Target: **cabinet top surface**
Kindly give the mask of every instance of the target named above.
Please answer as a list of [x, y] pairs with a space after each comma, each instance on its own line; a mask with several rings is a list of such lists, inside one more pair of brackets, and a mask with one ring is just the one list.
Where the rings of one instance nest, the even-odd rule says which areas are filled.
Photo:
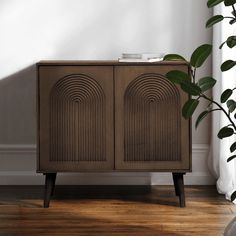
[[37, 63], [38, 66], [43, 66], [41, 65], [48, 66], [68, 66], [85, 65], [104, 66], [108, 65], [112, 66], [117, 65], [115, 66], [130, 65], [146, 65], [144, 66], [150, 65], [148, 66], [155, 65], [188, 65], [188, 63], [183, 61], [170, 61], [150, 62], [118, 62], [118, 60], [42, 60]]

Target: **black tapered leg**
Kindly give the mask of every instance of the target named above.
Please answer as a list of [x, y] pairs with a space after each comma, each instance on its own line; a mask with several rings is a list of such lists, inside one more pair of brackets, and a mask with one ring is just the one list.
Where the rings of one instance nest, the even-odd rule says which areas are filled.
[[55, 187], [56, 179], [56, 175], [58, 174], [54, 173], [56, 174], [52, 176], [53, 180], [52, 179], [53, 183], [52, 189], [51, 193], [51, 196], [55, 195], [54, 194]]
[[45, 181], [45, 185], [44, 202], [44, 208], [48, 208], [50, 203], [50, 199], [54, 189], [56, 177], [56, 173], [46, 173], [45, 176], [46, 176]]
[[173, 180], [174, 184], [175, 192], [176, 196], [179, 196], [179, 193], [177, 185], [177, 178], [175, 173], [172, 173]]
[[173, 177], [173, 178], [175, 189], [176, 196], [179, 196], [180, 207], [185, 207], [185, 197], [184, 184], [183, 175], [186, 173], [172, 173]]

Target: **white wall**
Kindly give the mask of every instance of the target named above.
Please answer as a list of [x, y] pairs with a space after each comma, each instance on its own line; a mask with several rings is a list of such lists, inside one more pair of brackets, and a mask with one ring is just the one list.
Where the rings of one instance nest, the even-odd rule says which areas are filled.
[[[36, 83], [35, 64], [39, 60], [48, 59], [117, 59], [122, 52], [154, 52], [179, 53], [189, 58], [193, 49], [203, 43], [211, 43], [211, 31], [204, 28], [206, 20], [211, 16], [211, 12], [206, 8], [206, 0], [98, 0], [0, 0], [0, 7], [0, 184], [42, 184], [42, 176], [35, 175], [35, 148], [36, 132], [35, 87]], [[194, 172], [186, 177], [187, 183], [194, 184], [212, 183], [212, 179], [209, 175], [206, 165], [206, 158], [208, 150], [209, 134], [209, 119], [202, 125], [196, 133], [193, 128], [193, 168]], [[169, 175], [163, 174], [161, 179], [159, 174], [142, 174], [105, 174], [98, 178], [96, 174], [89, 175], [89, 183], [134, 183], [170, 183]], [[87, 182], [72, 176], [60, 176], [59, 183], [87, 183]], [[210, 60], [199, 74], [211, 74]]]

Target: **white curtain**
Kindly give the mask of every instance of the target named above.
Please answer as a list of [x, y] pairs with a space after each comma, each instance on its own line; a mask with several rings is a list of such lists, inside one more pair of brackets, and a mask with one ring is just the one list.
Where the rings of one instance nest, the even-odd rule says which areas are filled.
[[[209, 158], [209, 165], [210, 169], [217, 179], [217, 188], [219, 193], [225, 194], [226, 198], [230, 200], [230, 197], [233, 192], [236, 191], [236, 160], [227, 163], [227, 158], [233, 154], [230, 152], [229, 148], [232, 143], [236, 141], [236, 137], [228, 138], [221, 140], [217, 139], [217, 134], [220, 128], [224, 126], [229, 124], [228, 120], [223, 113], [219, 111], [212, 113], [212, 121], [211, 150]], [[227, 39], [230, 35], [236, 35], [236, 24], [232, 25], [228, 24], [227, 20], [224, 20], [223, 23], [216, 24], [213, 28], [213, 77], [217, 80], [217, 84], [213, 90], [213, 99], [219, 101], [221, 93], [228, 88], [232, 88], [236, 87], [236, 67], [228, 71], [222, 73], [220, 69], [221, 64], [226, 60], [233, 59], [231, 60], [236, 60], [236, 52], [235, 48], [231, 49], [225, 45], [220, 51], [219, 45]], [[232, 7], [226, 7], [222, 4], [221, 4], [214, 8], [214, 15], [221, 14], [225, 16], [227, 15], [231, 15]], [[234, 96], [231, 97], [236, 100], [236, 91], [234, 91]]]

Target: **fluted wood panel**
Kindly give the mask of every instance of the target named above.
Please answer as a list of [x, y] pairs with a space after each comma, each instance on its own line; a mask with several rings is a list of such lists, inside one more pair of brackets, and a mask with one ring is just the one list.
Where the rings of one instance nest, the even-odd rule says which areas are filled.
[[116, 157], [115, 161], [117, 169], [123, 170], [162, 171], [188, 171], [191, 167], [191, 160], [190, 156], [191, 150], [190, 125], [189, 120], [185, 120], [181, 114], [181, 109], [183, 105], [189, 98], [179, 87], [173, 84], [165, 78], [165, 74], [171, 70], [176, 69], [189, 73], [187, 64], [183, 65], [170, 65], [163, 63], [159, 65], [150, 64], [146, 65], [118, 66], [115, 69], [115, 124], [116, 130], [115, 137]]
[[97, 161], [106, 161], [106, 140], [105, 135], [106, 131], [105, 102], [105, 94], [97, 81], [92, 78], [82, 74], [78, 75], [73, 75], [62, 78], [52, 88], [50, 96], [50, 161], [64, 161], [62, 162], [71, 161], [77, 162], [82, 161], [90, 162]]
[[125, 155], [124, 160], [132, 162], [133, 161], [179, 161], [181, 157], [180, 154], [180, 122], [181, 114], [180, 97], [179, 92], [176, 86], [158, 74], [151, 73], [142, 75], [133, 80], [128, 86], [125, 92], [124, 99], [124, 147]]

